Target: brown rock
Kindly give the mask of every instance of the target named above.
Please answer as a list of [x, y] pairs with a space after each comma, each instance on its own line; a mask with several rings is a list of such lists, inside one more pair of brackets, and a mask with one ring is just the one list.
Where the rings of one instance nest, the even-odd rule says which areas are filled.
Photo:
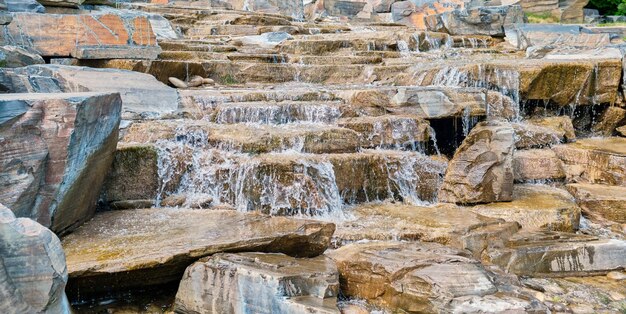
[[335, 228], [334, 224], [280, 217], [274, 217], [253, 213], [247, 214], [230, 210], [198, 210], [161, 208], [103, 212], [71, 234], [65, 237], [62, 242], [66, 255], [70, 281], [68, 287], [68, 293], [84, 295], [162, 284], [180, 280], [185, 268], [199, 258], [221, 252], [255, 251], [260, 252], [279, 252], [298, 257], [312, 257], [322, 254], [328, 246]]
[[43, 56], [52, 57], [74, 57], [80, 59], [128, 58], [145, 59], [155, 59], [160, 52], [159, 47], [149, 21], [145, 16], [129, 13], [123, 13], [117, 13], [67, 14], [47, 14], [23, 13], [15, 16], [10, 24], [4, 27], [4, 40], [6, 44], [24, 47], [28, 48]]
[[506, 223], [501, 219], [496, 219], [483, 216], [451, 204], [442, 204], [432, 207], [386, 203], [381, 204], [367, 204], [353, 207], [347, 210], [348, 217], [352, 218], [338, 224], [337, 229], [333, 237], [333, 244], [337, 247], [364, 240], [389, 240], [435, 242], [461, 249], [466, 249], [470, 251], [477, 257], [490, 245], [497, 245], [520, 228], [516, 222]]
[[601, 184], [626, 186], [626, 138], [620, 137], [611, 137], [607, 138], [590, 138], [577, 140], [577, 142], [564, 145], [558, 145], [552, 148], [563, 162], [566, 172], [570, 174], [567, 181], [582, 183], [596, 183]]
[[174, 87], [179, 88], [188, 88], [189, 86], [188, 84], [181, 80], [177, 78], [173, 77], [169, 77], [168, 80]]
[[364, 117], [346, 118], [339, 121], [337, 125], [356, 131], [359, 135], [360, 141], [360, 145], [365, 148], [388, 147], [407, 147], [424, 146], [430, 139], [430, 126], [427, 121], [417, 117], [405, 116], [394, 116], [386, 115], [377, 117]]
[[521, 225], [523, 230], [528, 230], [532, 231], [541, 230], [552, 230], [568, 232], [572, 232], [578, 229], [580, 217], [580, 209], [571, 195], [564, 190], [542, 185], [516, 185], [514, 189], [513, 198], [511, 202], [494, 203], [474, 206], [471, 210], [484, 216], [503, 219], [506, 221], [517, 222]]
[[616, 130], [621, 136], [626, 137], [626, 125], [616, 128]]
[[569, 184], [567, 187], [568, 191], [575, 197], [578, 204], [586, 215], [593, 217], [599, 217], [620, 223], [626, 223], [626, 187], [618, 186], [611, 186], [595, 184]]
[[538, 148], [544, 147], [575, 140], [576, 138], [575, 132], [570, 117], [561, 116], [557, 117], [534, 118], [527, 120], [521, 123], [513, 123], [516, 135], [516, 146], [518, 149], [531, 148], [537, 147]]
[[592, 126], [592, 131], [602, 136], [612, 136], [617, 128], [620, 124], [626, 117], [626, 110], [618, 107], [609, 107], [603, 114], [600, 118], [595, 125]]
[[531, 149], [529, 150], [519, 150], [515, 152], [513, 163], [513, 169], [515, 176], [515, 181], [518, 182], [530, 181], [559, 180], [565, 179], [565, 174], [561, 161], [553, 151], [549, 149]]
[[192, 76], [187, 85], [190, 87], [198, 87], [202, 85], [205, 79], [200, 76]]
[[5, 115], [0, 114], [0, 144], [3, 148], [0, 152], [0, 197], [19, 217], [30, 217], [58, 233], [64, 233], [75, 228], [93, 215], [100, 188], [113, 159], [117, 139], [120, 120], [121, 100], [119, 94], [77, 93], [75, 94], [5, 94], [0, 97], [0, 108], [8, 108]]
[[492, 262], [503, 267], [505, 271], [522, 276], [545, 277], [558, 277], [600, 275], [606, 274], [611, 271], [623, 269], [626, 264], [626, 241], [611, 239], [599, 239], [595, 237], [568, 233], [548, 232], [538, 232], [536, 233], [520, 233], [510, 238], [506, 248], [493, 250], [489, 253]]
[[512, 166], [514, 144], [513, 129], [509, 123], [496, 121], [480, 123], [474, 127], [463, 143], [457, 150], [447, 169], [443, 184], [439, 193], [440, 202], [462, 203], [466, 204], [505, 201], [512, 200], [514, 174]]
[[16, 218], [11, 211], [0, 203], [0, 307], [4, 313], [10, 314], [33, 313], [70, 313], [70, 306], [64, 291], [67, 280], [67, 271], [64, 254], [59, 240], [56, 235], [46, 228], [27, 218]]
[[325, 256], [321, 256], [309, 259], [295, 258], [281, 254], [241, 253], [237, 254], [218, 254], [200, 260], [187, 268], [179, 287], [174, 307], [177, 313], [236, 313], [236, 309], [244, 309], [258, 313], [339, 313], [336, 303], [339, 287], [339, 281], [337, 269], [333, 261]]
[[470, 304], [481, 306], [492, 302], [501, 304], [503, 310], [523, 311], [532, 307], [529, 301], [517, 298], [507, 299], [507, 295], [497, 294], [498, 288], [491, 279], [492, 274], [484, 269], [480, 263], [472, 259], [463, 251], [432, 243], [371, 242], [348, 245], [328, 253], [328, 256], [335, 260], [340, 274], [341, 291], [347, 296], [366, 300], [370, 303], [390, 310], [410, 313], [425, 312], [463, 312], [470, 311]]

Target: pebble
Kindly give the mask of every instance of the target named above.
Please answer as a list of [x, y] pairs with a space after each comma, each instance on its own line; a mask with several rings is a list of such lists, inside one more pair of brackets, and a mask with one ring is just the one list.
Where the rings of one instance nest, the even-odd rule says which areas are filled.
[[168, 80], [171, 84], [177, 88], [188, 88], [188, 85], [183, 81], [174, 77], [169, 77]]

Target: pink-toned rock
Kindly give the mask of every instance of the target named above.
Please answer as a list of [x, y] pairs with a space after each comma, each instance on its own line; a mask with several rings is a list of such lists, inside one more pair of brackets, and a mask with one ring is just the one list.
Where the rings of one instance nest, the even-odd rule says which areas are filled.
[[0, 97], [0, 176], [0, 199], [12, 209], [17, 216], [32, 218], [59, 233], [63, 233], [69, 231], [88, 219], [94, 214], [97, 197], [106, 173], [112, 162], [117, 141], [121, 107], [121, 99], [119, 94], [86, 93], [64, 94], [5, 94]]

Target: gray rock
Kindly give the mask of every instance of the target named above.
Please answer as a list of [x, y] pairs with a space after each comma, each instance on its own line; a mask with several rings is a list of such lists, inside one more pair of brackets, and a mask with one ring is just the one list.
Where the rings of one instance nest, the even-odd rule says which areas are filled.
[[46, 9], [42, 5], [35, 0], [5, 0], [7, 7], [8, 11], [13, 12], [27, 12], [44, 13]]
[[481, 35], [498, 36], [502, 37], [506, 34], [504, 26], [524, 22], [524, 14], [521, 7], [517, 5], [511, 6], [498, 6], [478, 7], [467, 9], [459, 9], [443, 13], [441, 17], [444, 26], [451, 35]]
[[590, 31], [578, 25], [546, 24], [526, 24], [513, 24], [505, 26], [505, 38], [508, 43], [519, 49], [527, 49], [528, 47], [535, 46], [543, 47], [548, 46], [568, 46], [576, 48], [596, 48], [603, 47], [610, 44], [610, 38], [609, 34], [594, 34]]
[[19, 93], [82, 92], [86, 91], [101, 92], [119, 92], [122, 98], [123, 106], [123, 119], [129, 120], [147, 118], [158, 118], [172, 113], [178, 109], [178, 91], [158, 81], [151, 75], [130, 71], [114, 69], [102, 69], [57, 65], [35, 65], [22, 68], [0, 70], [0, 90]]
[[175, 303], [175, 311], [179, 313], [237, 313], [238, 308], [257, 313], [339, 313], [336, 303], [339, 287], [339, 278], [337, 268], [332, 260], [324, 256], [307, 259], [294, 258], [283, 254], [241, 253], [237, 254], [217, 254], [199, 261], [188, 267], [179, 286]]
[[28, 51], [22, 48], [15, 46], [0, 46], [0, 63], [3, 63], [3, 67], [7, 67], [12, 68], [38, 64], [46, 64], [43, 58], [37, 54]]
[[258, 46], [262, 48], [273, 48], [287, 40], [294, 39], [289, 33], [283, 32], [269, 32], [260, 35], [252, 36], [247, 36], [240, 38], [241, 43], [245, 45], [249, 45]]
[[95, 205], [104, 177], [112, 162], [117, 142], [121, 105], [120, 94], [72, 93], [68, 94], [5, 94], [0, 97], [0, 111], [7, 107], [10, 113], [0, 119], [0, 146], [4, 147], [0, 153], [0, 197], [6, 205], [11, 207], [17, 216], [31, 218], [59, 233], [63, 233], [71, 230], [90, 218], [95, 212]]
[[29, 219], [21, 218], [16, 219], [11, 211], [0, 203], [0, 307], [3, 313], [12, 314], [31, 313], [70, 314], [70, 306], [64, 291], [68, 276], [64, 254], [59, 240], [54, 233], [37, 223]]

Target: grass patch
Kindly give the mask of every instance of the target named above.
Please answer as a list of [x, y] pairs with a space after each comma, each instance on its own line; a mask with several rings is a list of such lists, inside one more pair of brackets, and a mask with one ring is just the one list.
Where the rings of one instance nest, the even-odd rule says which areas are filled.
[[544, 12], [546, 13], [525, 13], [526, 18], [527, 18], [529, 23], [543, 24], [550, 23], [560, 23], [560, 19], [554, 16], [550, 13], [548, 12]]
[[229, 75], [222, 76], [220, 80], [223, 86], [224, 85], [232, 85], [239, 84], [239, 83], [232, 75], [228, 74]]

